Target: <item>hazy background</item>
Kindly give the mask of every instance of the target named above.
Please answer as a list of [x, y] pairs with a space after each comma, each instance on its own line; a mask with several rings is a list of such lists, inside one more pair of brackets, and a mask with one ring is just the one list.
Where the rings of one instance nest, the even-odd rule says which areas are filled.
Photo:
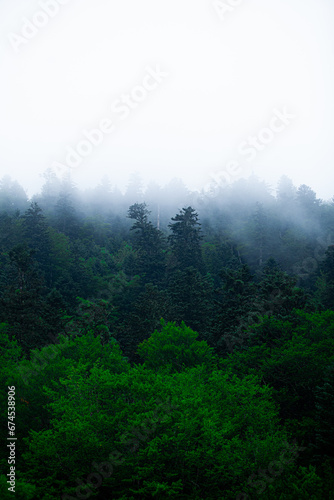
[[[191, 189], [200, 189], [232, 160], [243, 160], [241, 176], [247, 176], [253, 172], [274, 186], [281, 175], [287, 174], [296, 185], [308, 184], [323, 198], [328, 199], [334, 195], [333, 175], [334, 85], [334, 35], [333, 30], [334, 6], [332, 0], [244, 0], [221, 20], [211, 0], [68, 0], [37, 34], [15, 52], [8, 35], [21, 33], [24, 18], [31, 20], [45, 0], [0, 0], [0, 45], [1, 67], [0, 92], [0, 177], [7, 174], [18, 180], [31, 196], [42, 184], [41, 173], [56, 162], [65, 163], [67, 147], [75, 147], [83, 137], [82, 130], [95, 128], [103, 118], [110, 118], [116, 123], [115, 131], [93, 150], [73, 173], [74, 180], [81, 187], [96, 185], [104, 174], [108, 174], [112, 183], [124, 189], [131, 172], [138, 171], [146, 182], [151, 179], [165, 185], [172, 177], [181, 177]], [[238, 145], [268, 125], [275, 108], [284, 108], [297, 117], [251, 162], [239, 156]], [[119, 120], [111, 110], [112, 103], [141, 83], [147, 72], [145, 67], [157, 65], [170, 75], [124, 120]]]

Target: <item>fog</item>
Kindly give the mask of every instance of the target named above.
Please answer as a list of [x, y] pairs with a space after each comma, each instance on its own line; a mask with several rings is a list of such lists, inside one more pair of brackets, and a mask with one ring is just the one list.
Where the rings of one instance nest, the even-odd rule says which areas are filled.
[[151, 180], [163, 186], [178, 177], [192, 190], [208, 189], [213, 184], [228, 184], [254, 174], [275, 188], [280, 177], [286, 173], [296, 186], [307, 184], [324, 200], [333, 197], [333, 142], [331, 138], [334, 121], [333, 85], [333, 4], [328, 0], [283, 0], [276, 2], [265, 0], [231, 1], [195, 0], [171, 1], [143, 0], [112, 1], [62, 0], [19, 1], [1, 0], [0, 17], [2, 76], [0, 83], [1, 118], [0, 176], [9, 175], [23, 186], [30, 196], [39, 191], [44, 182], [41, 174], [51, 167], [60, 176], [70, 172], [74, 182], [83, 190], [98, 185], [104, 175], [124, 192], [132, 172], [138, 172], [146, 186]]

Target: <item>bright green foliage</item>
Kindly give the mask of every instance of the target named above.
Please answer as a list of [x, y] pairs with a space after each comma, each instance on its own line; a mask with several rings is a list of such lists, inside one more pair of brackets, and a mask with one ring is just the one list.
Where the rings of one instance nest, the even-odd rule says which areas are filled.
[[140, 344], [138, 348], [138, 353], [144, 360], [147, 367], [157, 370], [161, 368], [179, 372], [183, 371], [187, 368], [202, 364], [211, 367], [214, 361], [213, 349], [209, 347], [206, 342], [197, 340], [198, 334], [186, 326], [184, 322], [179, 326], [172, 322], [166, 324], [163, 320], [161, 322], [162, 328], [160, 332], [156, 330], [149, 339]]
[[[87, 494], [87, 477], [96, 470], [93, 464], [110, 461], [111, 453], [115, 457], [112, 474], [100, 483], [99, 493], [105, 497], [124, 498], [124, 491], [136, 498], [150, 498], [154, 494], [159, 498], [177, 497], [182, 498], [233, 498], [245, 484], [252, 471], [265, 466], [280, 454], [287, 436], [278, 426], [277, 411], [271, 400], [269, 389], [260, 387], [254, 377], [246, 377], [243, 381], [219, 371], [208, 372], [205, 366], [199, 366], [169, 375], [165, 372], [160, 374], [139, 366], [118, 375], [96, 366], [88, 373], [86, 365], [80, 364], [68, 370], [66, 378], [60, 380], [63, 387], [60, 394], [56, 391], [44, 389], [51, 402], [49, 406], [52, 416], [50, 429], [31, 433], [29, 449], [24, 455], [28, 468], [24, 475], [25, 480], [34, 482], [38, 489], [37, 498], [42, 498], [42, 492], [66, 493], [75, 496], [79, 484], [76, 479], [83, 481], [81, 494]], [[89, 491], [95, 491], [92, 484]]]
[[[13, 498], [20, 500], [35, 500], [37, 493], [37, 489], [35, 485], [29, 483], [24, 481], [19, 477], [18, 478], [16, 473], [15, 489], [15, 493], [7, 489], [11, 486], [7, 483], [8, 477], [4, 475], [0, 475], [0, 494], [2, 500], [13, 500]], [[44, 496], [44, 499], [46, 500], [48, 496]], [[5, 470], [8, 468], [6, 466]], [[49, 498], [49, 500], [53, 497]]]
[[31, 359], [18, 362], [13, 359], [11, 371], [7, 370], [8, 384], [16, 386], [17, 390], [16, 401], [16, 418], [17, 436], [21, 443], [21, 453], [23, 446], [22, 439], [28, 436], [29, 430], [39, 431], [49, 426], [50, 413], [46, 405], [50, 401], [44, 389], [45, 386], [53, 389], [60, 397], [63, 391], [60, 380], [68, 376], [69, 371], [76, 370], [78, 366], [82, 367], [83, 373], [89, 374], [90, 369], [95, 365], [114, 373], [121, 373], [128, 370], [129, 366], [116, 341], [112, 339], [106, 344], [102, 344], [101, 339], [95, 336], [92, 331], [84, 335], [71, 338], [61, 336], [58, 344], [50, 345], [41, 349], [33, 350], [30, 355]]

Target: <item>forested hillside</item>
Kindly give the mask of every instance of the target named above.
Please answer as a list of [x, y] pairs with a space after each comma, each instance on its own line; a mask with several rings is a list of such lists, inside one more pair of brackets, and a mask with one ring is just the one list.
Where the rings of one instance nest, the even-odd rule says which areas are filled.
[[[16, 387], [16, 499], [118, 498], [123, 499], [334, 499], [334, 420], [334, 200], [320, 200], [309, 186], [296, 187], [284, 176], [274, 190], [254, 176], [227, 186], [214, 185], [210, 192], [190, 192], [178, 179], [163, 188], [152, 184], [143, 190], [139, 176], [133, 176], [124, 195], [105, 177], [96, 188], [80, 192], [69, 177], [61, 179], [48, 169], [41, 192], [28, 200], [23, 188], [7, 176], [0, 183], [0, 336], [2, 387]], [[12, 498], [7, 482], [9, 448], [1, 447], [1, 498]], [[1, 427], [7, 429], [7, 411], [1, 414]], [[6, 408], [7, 391], [2, 391], [2, 404]]]

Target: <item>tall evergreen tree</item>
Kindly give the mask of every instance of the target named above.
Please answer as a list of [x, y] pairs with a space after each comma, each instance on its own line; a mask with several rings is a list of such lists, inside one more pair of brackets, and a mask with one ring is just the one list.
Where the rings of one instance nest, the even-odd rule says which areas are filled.
[[71, 237], [76, 237], [78, 233], [78, 220], [76, 215], [76, 211], [72, 203], [70, 194], [66, 192], [62, 192], [59, 196], [55, 207], [56, 217], [56, 227], [62, 232], [67, 235]]
[[0, 181], [0, 210], [5, 211], [12, 214], [16, 212], [17, 210], [22, 211], [26, 209], [28, 204], [27, 196], [23, 188], [17, 181], [13, 181], [9, 176], [4, 176]]
[[333, 465], [334, 459], [334, 366], [330, 366], [326, 371], [322, 385], [318, 386], [315, 391], [316, 417], [317, 426], [316, 431], [316, 446], [317, 452], [321, 455], [317, 457], [322, 461], [324, 457], [330, 458]]
[[301, 309], [305, 308], [308, 301], [308, 296], [304, 291], [296, 286], [296, 278], [290, 276], [283, 272], [275, 260], [271, 258], [267, 262], [264, 268], [259, 285], [254, 306], [258, 311], [260, 315], [265, 315], [269, 316], [273, 314], [282, 319], [288, 320], [294, 309]]
[[146, 282], [150, 282], [154, 284], [161, 282], [164, 277], [164, 259], [164, 241], [162, 233], [147, 219], [150, 213], [145, 203], [137, 204], [135, 204], [130, 206], [127, 217], [135, 221], [130, 230], [136, 232], [135, 240], [134, 242], [136, 251], [138, 249], [138, 273], [144, 278]]
[[48, 226], [42, 210], [36, 202], [32, 202], [30, 208], [25, 213], [23, 217], [25, 239], [28, 245], [34, 252], [33, 256], [37, 261], [46, 281], [47, 285], [51, 285], [52, 273], [50, 257], [51, 247], [50, 238], [48, 230]]
[[27, 351], [36, 347], [50, 343], [48, 339], [45, 326], [46, 316], [45, 288], [42, 279], [36, 270], [32, 256], [33, 251], [22, 245], [18, 245], [9, 252], [10, 263], [11, 263], [8, 273], [6, 286], [1, 301], [0, 315], [1, 321], [8, 322], [21, 346]]
[[183, 321], [191, 328], [200, 334], [202, 338], [211, 320], [213, 308], [213, 281], [210, 275], [203, 276], [198, 270], [193, 267], [188, 267], [184, 270], [178, 270], [173, 273], [169, 283], [168, 292], [171, 304], [171, 319], [179, 324]]
[[221, 288], [216, 291], [217, 296], [215, 310], [211, 319], [210, 336], [211, 342], [216, 348], [218, 352], [223, 353], [232, 352], [237, 345], [243, 344], [244, 332], [250, 324], [254, 323], [258, 316], [258, 311], [254, 304], [256, 297], [256, 286], [253, 281], [253, 277], [248, 266], [244, 265], [236, 269], [222, 269], [221, 276], [223, 284]]
[[171, 233], [168, 238], [173, 253], [176, 259], [178, 268], [184, 270], [188, 267], [193, 267], [202, 272], [204, 271], [204, 267], [201, 249], [201, 242], [202, 238], [201, 231], [201, 225], [198, 221], [199, 219], [195, 209], [190, 206], [182, 209], [176, 216], [172, 218], [173, 222], [168, 225], [171, 230]]
[[320, 294], [322, 302], [325, 308], [334, 309], [334, 245], [330, 245], [325, 254], [325, 258], [321, 265], [321, 272], [322, 276], [318, 282], [318, 286], [320, 290]]

